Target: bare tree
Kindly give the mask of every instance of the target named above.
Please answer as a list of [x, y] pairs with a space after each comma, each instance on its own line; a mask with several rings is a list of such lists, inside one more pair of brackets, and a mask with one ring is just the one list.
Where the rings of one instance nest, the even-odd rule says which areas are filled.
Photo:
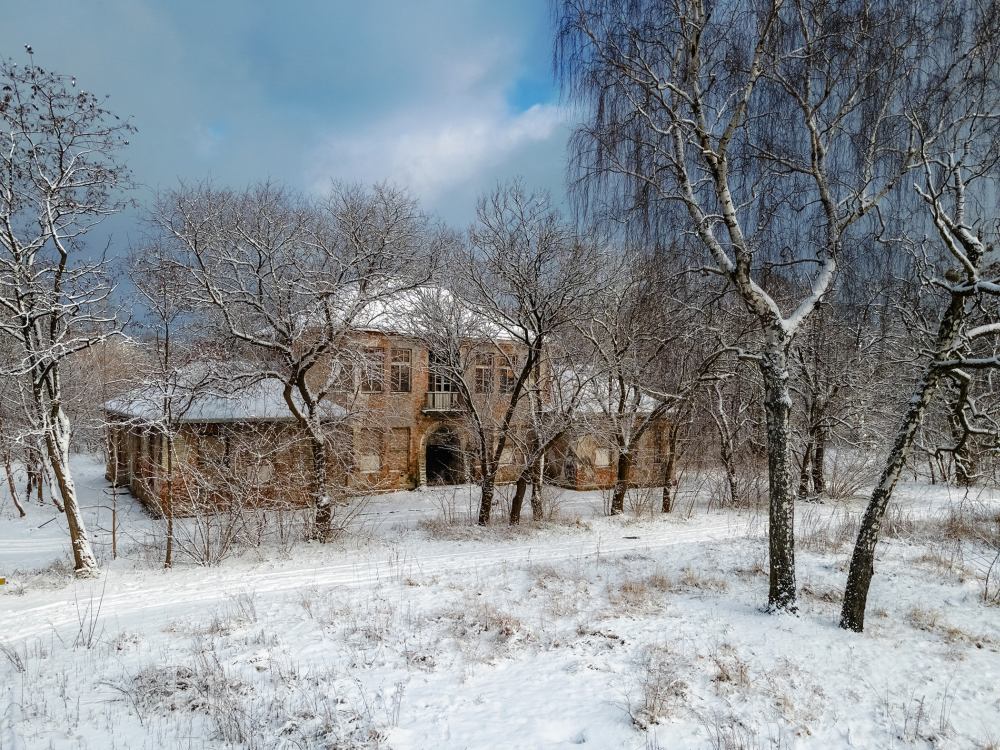
[[530, 503], [533, 521], [543, 520], [546, 514], [543, 492], [545, 481], [545, 458], [556, 443], [576, 428], [588, 429], [588, 413], [586, 407], [592, 396], [591, 391], [593, 372], [585, 366], [583, 356], [578, 347], [579, 338], [566, 331], [559, 331], [548, 340], [535, 371], [527, 387], [530, 410], [530, 429], [524, 432], [513, 432], [510, 437], [521, 458], [521, 471], [517, 478], [510, 506], [509, 524], [519, 525], [524, 498], [530, 484], [531, 490]]
[[[598, 286], [599, 252], [594, 239], [573, 230], [552, 206], [548, 195], [529, 193], [516, 183], [501, 187], [478, 202], [476, 223], [470, 228], [468, 245], [460, 248], [449, 258], [447, 288], [424, 298], [423, 310], [414, 320], [414, 335], [424, 340], [437, 356], [431, 368], [456, 387], [468, 409], [467, 416], [477, 441], [478, 472], [482, 491], [478, 519], [481, 526], [490, 523], [496, 479], [514, 430], [529, 430], [532, 421], [531, 394], [536, 392], [535, 408], [541, 407], [540, 379], [546, 345], [555, 335], [576, 320]], [[477, 372], [490, 373], [488, 381], [477, 383]]]
[[[21, 502], [16, 480], [18, 464], [26, 465], [24, 445], [25, 433], [25, 421], [20, 402], [19, 383], [4, 379], [0, 384], [0, 461], [6, 474], [6, 481], [11, 500], [20, 518], [24, 518], [27, 514]], [[7, 352], [0, 352], [0, 357], [7, 355]], [[26, 497], [30, 501], [30, 488]], [[0, 345], [8, 342], [0, 341]]]
[[[800, 437], [798, 495], [800, 499], [819, 500], [831, 490], [838, 492], [848, 488], [844, 486], [829, 487], [828, 476], [832, 462], [842, 472], [850, 467], [861, 469], [870, 465], [874, 453], [880, 454], [888, 427], [887, 414], [894, 414], [898, 408], [898, 398], [893, 397], [902, 369], [894, 363], [907, 358], [898, 345], [906, 334], [893, 310], [899, 285], [888, 278], [884, 268], [871, 267], [864, 247], [845, 250], [848, 261], [843, 266], [839, 288], [825, 299], [804, 327], [791, 348], [792, 370], [791, 387], [798, 413], [793, 423]], [[885, 252], [884, 259], [891, 262], [893, 253]], [[831, 462], [828, 453], [831, 448], [836, 449]]]
[[381, 184], [369, 190], [337, 185], [323, 201], [307, 200], [270, 185], [261, 185], [240, 193], [206, 188], [177, 190], [162, 197], [154, 219], [179, 250], [174, 262], [186, 272], [195, 303], [215, 314], [220, 331], [256, 360], [252, 377], [277, 379], [284, 384], [284, 400], [311, 440], [316, 539], [328, 540], [333, 509], [329, 489], [331, 475], [330, 431], [343, 419], [333, 401], [346, 376], [358, 366], [356, 347], [350, 346], [356, 321], [370, 313], [373, 306], [423, 282], [430, 262], [444, 240], [407, 194]]
[[699, 386], [707, 380], [721, 351], [702, 346], [705, 338], [697, 326], [700, 310], [685, 298], [683, 276], [664, 273], [660, 264], [651, 264], [647, 259], [628, 254], [597, 296], [597, 312], [577, 326], [585, 347], [585, 361], [592, 361], [593, 376], [589, 387], [592, 405], [598, 410], [616, 453], [615, 485], [609, 509], [611, 515], [623, 514], [625, 495], [630, 485], [636, 450], [647, 431], [662, 424], [672, 410], [677, 410], [691, 399]]
[[1000, 153], [1000, 62], [995, 31], [1000, 11], [994, 3], [965, 19], [968, 36], [963, 43], [964, 56], [955, 63], [964, 85], [937, 105], [952, 111], [953, 125], [944, 130], [920, 110], [911, 114], [914, 129], [919, 133], [919, 156], [923, 171], [913, 187], [933, 224], [941, 259], [922, 291], [928, 295], [941, 295], [937, 324], [920, 331], [919, 344], [923, 367], [862, 520], [849, 571], [840, 623], [844, 629], [862, 631], [881, 523], [920, 426], [941, 383], [950, 381], [954, 387], [952, 412], [957, 428], [956, 450], [971, 434], [998, 434], [997, 418], [979, 408], [971, 388], [974, 373], [1000, 369], [1000, 257], [997, 250], [1000, 227], [996, 212], [996, 168]]
[[19, 356], [4, 366], [6, 376], [26, 379], [40, 435], [64, 507], [72, 545], [75, 572], [82, 577], [96, 572], [97, 565], [80, 510], [69, 461], [72, 426], [64, 401], [62, 369], [66, 360], [117, 333], [117, 322], [106, 304], [113, 289], [105, 256], [86, 247], [86, 236], [102, 219], [121, 210], [120, 190], [128, 185], [129, 174], [117, 157], [134, 128], [104, 108], [96, 95], [77, 89], [75, 79], [44, 70], [30, 62], [24, 67], [7, 60], [0, 63], [0, 255], [0, 334], [18, 342]]
[[753, 415], [747, 393], [750, 389], [744, 373], [737, 368], [732, 377], [714, 382], [710, 397], [709, 413], [714, 424], [718, 439], [718, 452], [725, 478], [725, 489], [728, 500], [725, 504], [731, 507], [747, 507], [755, 502], [754, 481], [757, 474], [752, 469], [752, 453]]
[[[916, 133], [905, 111], [951, 81], [928, 81], [921, 71], [925, 53], [938, 43], [939, 28], [955, 11], [906, 2], [828, 4], [801, 0], [779, 0], [753, 5], [710, 5], [698, 0], [561, 0], [557, 58], [569, 95], [591, 106], [591, 120], [577, 131], [574, 143], [581, 198], [586, 202], [609, 196], [617, 216], [638, 215], [647, 230], [682, 230], [709, 260], [703, 273], [725, 280], [757, 323], [760, 341], [743, 354], [757, 365], [763, 381], [768, 444], [770, 568], [769, 609], [794, 610], [796, 596], [793, 527], [795, 489], [792, 479], [789, 349], [796, 335], [834, 285], [844, 239], [849, 231], [871, 231], [871, 216], [916, 163]], [[795, 272], [778, 277], [767, 272], [777, 266]]]
[[[162, 250], [154, 245], [136, 251], [131, 259], [129, 275], [145, 314], [139, 331], [145, 352], [145, 366], [137, 373], [136, 394], [146, 401], [144, 411], [154, 417], [145, 419], [142, 428], [155, 431], [163, 440], [162, 466], [165, 486], [160, 505], [166, 521], [164, 556], [164, 567], [169, 569], [173, 565], [176, 476], [177, 462], [176, 442], [184, 417], [195, 402], [213, 388], [217, 388], [222, 376], [213, 370], [218, 369], [193, 328], [193, 308], [185, 293], [186, 285], [182, 270], [164, 260]], [[117, 460], [112, 456], [113, 471], [117, 472]]]

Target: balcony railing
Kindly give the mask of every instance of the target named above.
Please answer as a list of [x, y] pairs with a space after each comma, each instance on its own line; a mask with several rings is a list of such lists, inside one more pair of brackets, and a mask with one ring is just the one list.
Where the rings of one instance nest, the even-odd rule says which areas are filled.
[[427, 392], [425, 402], [424, 411], [458, 411], [464, 408], [461, 401], [459, 392]]

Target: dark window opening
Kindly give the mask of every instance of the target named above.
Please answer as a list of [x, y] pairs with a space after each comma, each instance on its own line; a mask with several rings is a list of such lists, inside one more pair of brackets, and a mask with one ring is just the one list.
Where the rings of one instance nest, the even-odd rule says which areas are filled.
[[463, 461], [460, 441], [455, 433], [446, 429], [440, 429], [428, 437], [427, 441], [425, 459], [426, 478], [428, 483], [432, 485], [453, 484], [461, 483], [463, 476]]

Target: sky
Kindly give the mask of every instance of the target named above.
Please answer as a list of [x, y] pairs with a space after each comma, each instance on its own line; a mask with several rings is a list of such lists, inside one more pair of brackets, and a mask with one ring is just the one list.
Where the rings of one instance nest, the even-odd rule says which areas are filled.
[[[427, 210], [460, 228], [472, 221], [476, 196], [503, 180], [520, 176], [529, 187], [548, 190], [562, 200], [569, 118], [552, 81], [550, 7], [546, 0], [289, 0], [283, 3], [260, 0], [7, 0], [0, 29], [0, 55], [26, 62], [25, 44], [32, 45], [36, 65], [76, 76], [81, 89], [109, 95], [108, 108], [131, 119], [138, 131], [125, 155], [139, 187], [133, 197], [146, 204], [157, 190], [206, 179], [236, 188], [267, 178], [304, 191], [323, 192], [333, 180], [371, 182], [387, 180], [409, 187]], [[135, 235], [135, 210], [112, 225], [119, 234]]]

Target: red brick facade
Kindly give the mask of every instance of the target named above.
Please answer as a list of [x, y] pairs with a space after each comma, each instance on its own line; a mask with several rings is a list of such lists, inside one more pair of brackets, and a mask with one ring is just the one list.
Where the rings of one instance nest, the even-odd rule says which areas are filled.
[[[363, 492], [408, 489], [429, 484], [465, 483], [478, 480], [478, 433], [472, 429], [468, 411], [458, 391], [430, 372], [428, 348], [415, 339], [387, 333], [359, 332], [356, 342], [368, 363], [361, 375], [354, 373], [352, 386], [333, 398], [349, 415], [330, 440], [332, 492]], [[294, 421], [184, 423], [175, 438], [173, 495], [177, 515], [203, 502], [225, 505], [227, 488], [263, 502], [298, 507], [309, 500], [311, 455], [308, 441]], [[134, 420], [127, 422], [112, 416], [109, 422], [111, 452], [106, 473], [109, 479], [125, 486], [156, 512], [163, 511], [166, 494], [166, 453], [163, 436]], [[576, 489], [607, 488], [615, 482], [617, 456], [605, 433], [592, 427], [590, 432], [569, 434], [555, 445], [546, 459], [545, 473], [551, 482]], [[474, 372], [467, 374], [482, 414], [498, 421], [508, 400], [503, 393], [504, 382], [513, 375], [503, 367], [501, 357], [485, 356], [473, 358]], [[661, 481], [660, 457], [663, 425], [657, 424], [648, 429], [636, 449], [630, 482], [654, 486]], [[514, 481], [521, 471], [519, 446], [526, 443], [528, 421], [522, 409], [514, 418], [509, 447], [504, 451], [497, 480], [502, 483]], [[498, 345], [509, 354], [516, 354], [511, 343]]]

